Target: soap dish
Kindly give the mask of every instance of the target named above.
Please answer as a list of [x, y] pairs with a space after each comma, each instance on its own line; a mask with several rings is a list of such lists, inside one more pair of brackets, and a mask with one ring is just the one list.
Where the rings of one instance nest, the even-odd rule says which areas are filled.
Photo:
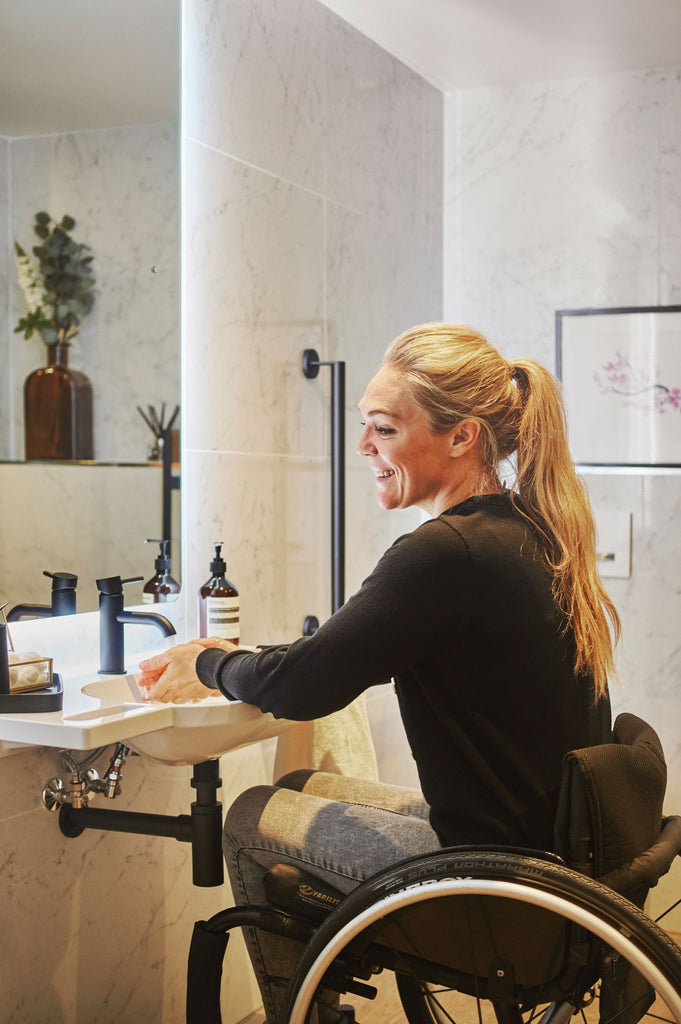
[[36, 654], [17, 654], [11, 651], [8, 655], [9, 689], [11, 694], [25, 692], [31, 690], [43, 690], [52, 684], [53, 664], [52, 658], [40, 656]]
[[57, 673], [51, 674], [51, 683], [41, 689], [36, 689], [6, 693], [0, 693], [0, 714], [10, 714], [43, 713], [61, 710], [63, 706], [63, 686], [61, 678]]

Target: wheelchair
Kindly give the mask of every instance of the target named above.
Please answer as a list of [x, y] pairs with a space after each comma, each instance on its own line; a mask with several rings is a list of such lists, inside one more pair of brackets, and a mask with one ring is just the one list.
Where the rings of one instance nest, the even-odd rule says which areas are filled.
[[187, 1024], [220, 1024], [220, 993], [223, 956], [232, 927], [257, 927], [303, 944], [292, 978], [279, 980], [286, 988], [283, 1017], [287, 1024], [399, 1024], [474, 1024], [530, 1024], [564, 1024], [577, 1013], [586, 1024], [634, 1024], [643, 1019], [681, 1022], [681, 947], [641, 909], [648, 893], [681, 852], [681, 816], [661, 817], [667, 770], [658, 737], [643, 720], [624, 713], [616, 720], [612, 743], [569, 753], [565, 759], [556, 820], [554, 852], [496, 847], [452, 847], [410, 859], [383, 870], [344, 895], [294, 865], [276, 864], [265, 877], [268, 906], [230, 908], [195, 924], [188, 963]]

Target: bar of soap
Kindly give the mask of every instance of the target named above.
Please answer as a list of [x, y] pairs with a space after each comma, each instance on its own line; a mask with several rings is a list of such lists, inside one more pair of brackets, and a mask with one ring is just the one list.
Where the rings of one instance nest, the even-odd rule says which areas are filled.
[[45, 688], [51, 684], [52, 676], [51, 659], [43, 657], [35, 652], [22, 653], [10, 652], [8, 655], [10, 692], [21, 692], [34, 689]]

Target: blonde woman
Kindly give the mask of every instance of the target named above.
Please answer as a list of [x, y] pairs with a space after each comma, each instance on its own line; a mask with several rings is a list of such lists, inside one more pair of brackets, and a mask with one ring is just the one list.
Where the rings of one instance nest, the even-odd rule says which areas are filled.
[[[494, 843], [550, 850], [562, 759], [568, 750], [609, 741], [611, 724], [607, 686], [620, 622], [596, 572], [592, 513], [568, 451], [564, 411], [558, 384], [548, 371], [529, 358], [509, 362], [475, 330], [460, 324], [431, 323], [408, 330], [394, 341], [359, 404], [363, 429], [356, 449], [374, 475], [378, 502], [385, 510], [418, 506], [432, 518], [389, 548], [360, 590], [311, 637], [251, 654], [224, 642], [208, 649], [196, 641], [141, 664], [151, 698], [178, 701], [216, 689], [287, 719], [310, 720], [342, 708], [369, 687], [394, 677], [403, 722], [419, 772], [421, 792], [321, 773], [293, 772], [273, 787], [259, 787], [242, 794], [229, 811], [225, 827], [225, 853], [237, 902], [264, 903], [262, 876], [274, 862], [289, 861], [310, 870], [344, 893], [390, 863], [446, 845]], [[297, 954], [295, 946], [270, 936], [251, 936], [249, 949], [260, 981], [269, 1024], [276, 1023], [281, 989], [267, 979], [288, 976]], [[501, 483], [513, 461], [516, 481], [510, 490]]]

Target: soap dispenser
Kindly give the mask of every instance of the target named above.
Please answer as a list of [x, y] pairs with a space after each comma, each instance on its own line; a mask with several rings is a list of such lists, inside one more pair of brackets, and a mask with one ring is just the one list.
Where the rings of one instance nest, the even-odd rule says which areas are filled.
[[171, 574], [171, 562], [169, 550], [170, 542], [166, 540], [147, 539], [147, 543], [160, 544], [160, 552], [155, 561], [155, 574], [144, 584], [142, 598], [144, 604], [151, 603], [165, 603], [177, 600], [181, 588], [179, 583]]
[[222, 542], [215, 542], [215, 555], [210, 564], [211, 576], [199, 590], [199, 628], [201, 637], [216, 636], [238, 644], [240, 635], [239, 592], [226, 577], [226, 563], [221, 556]]

